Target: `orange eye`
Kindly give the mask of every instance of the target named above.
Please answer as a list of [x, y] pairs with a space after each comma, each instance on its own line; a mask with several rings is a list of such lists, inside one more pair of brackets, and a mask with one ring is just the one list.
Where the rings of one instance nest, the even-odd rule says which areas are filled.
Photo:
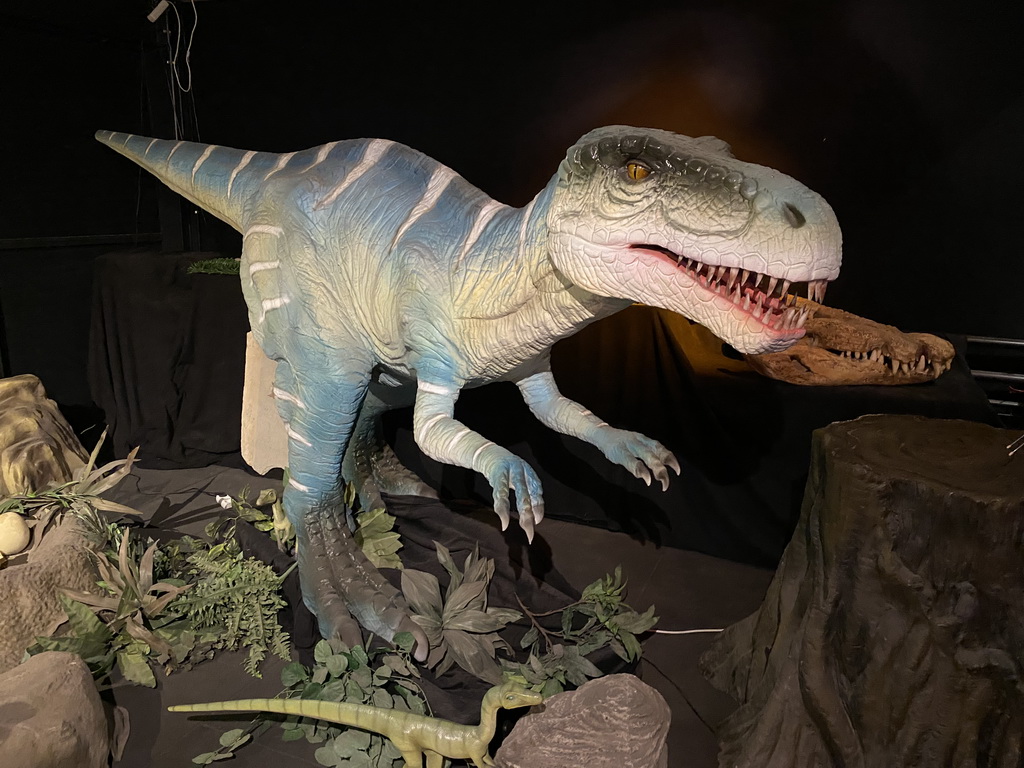
[[650, 170], [641, 164], [634, 162], [629, 162], [626, 167], [628, 176], [631, 180], [638, 181], [642, 180], [650, 175]]

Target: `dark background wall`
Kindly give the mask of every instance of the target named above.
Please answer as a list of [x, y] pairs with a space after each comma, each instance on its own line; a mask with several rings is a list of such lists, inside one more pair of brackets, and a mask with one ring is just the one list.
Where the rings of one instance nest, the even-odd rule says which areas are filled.
[[[621, 123], [659, 127], [693, 135], [715, 134], [730, 142], [739, 157], [779, 168], [809, 183], [832, 203], [845, 230], [844, 274], [829, 292], [829, 303], [906, 329], [1024, 337], [1019, 206], [1024, 100], [1017, 72], [1022, 12], [1018, 3], [845, 0], [834, 2], [645, 2], [417, 4], [201, 0], [190, 55], [192, 94], [168, 87], [164, 22], [146, 22], [152, 1], [5, 0], [0, 15], [3, 174], [0, 178], [0, 304], [6, 329], [5, 372], [40, 374], [53, 396], [66, 405], [90, 402], [84, 372], [92, 260], [100, 253], [149, 241], [169, 221], [154, 182], [92, 139], [97, 128], [171, 137], [171, 95], [184, 104], [184, 129], [209, 142], [251, 149], [288, 151], [347, 137], [378, 136], [401, 141], [438, 158], [505, 203], [524, 204], [548, 180], [567, 145], [598, 124]], [[184, 205], [185, 245], [237, 255], [239, 236]], [[184, 33], [178, 58], [181, 80], [194, 6], [176, 3]], [[171, 42], [177, 37], [178, 21], [170, 11]]]

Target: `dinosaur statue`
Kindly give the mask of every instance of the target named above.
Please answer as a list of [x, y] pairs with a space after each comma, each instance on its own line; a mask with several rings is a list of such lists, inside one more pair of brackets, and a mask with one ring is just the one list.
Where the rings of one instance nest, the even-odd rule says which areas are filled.
[[499, 380], [515, 381], [534, 415], [555, 430], [586, 440], [649, 485], [654, 477], [665, 488], [678, 462], [661, 444], [640, 434], [612, 427], [558, 391], [549, 367], [552, 343], [637, 301], [672, 310], [703, 324], [744, 354], [783, 350], [802, 336], [805, 313], [794, 304], [797, 282], [819, 301], [841, 266], [841, 233], [833, 211], [819, 195], [779, 171], [740, 161], [715, 137], [691, 138], [660, 130], [614, 126], [593, 130], [571, 147], [551, 181], [521, 210], [497, 203], [448, 168], [408, 147], [382, 139], [341, 140], [295, 153], [277, 154], [101, 131], [95, 137], [151, 172], [165, 184], [242, 232], [241, 280], [254, 337], [268, 358], [278, 361], [274, 395], [288, 434], [289, 481], [283, 505], [297, 532], [299, 568], [304, 600], [318, 618], [322, 635], [360, 643], [359, 624], [387, 640], [405, 630], [417, 637], [416, 657], [426, 658], [427, 642], [401, 595], [366, 561], [347, 533], [339, 499], [339, 473], [355, 484], [365, 510], [382, 506], [380, 492], [431, 495], [430, 489], [403, 466], [379, 437], [379, 416], [388, 409], [414, 404], [414, 439], [426, 456], [483, 473], [493, 489], [494, 510], [506, 528], [514, 493], [519, 522], [530, 540], [544, 510], [540, 481], [530, 465], [453, 418], [460, 390]]
[[473, 726], [460, 724], [407, 711], [380, 708], [357, 703], [294, 699], [254, 699], [170, 706], [169, 711], [192, 712], [259, 711], [308, 717], [367, 730], [387, 737], [401, 753], [407, 768], [421, 768], [426, 757], [426, 768], [441, 768], [445, 757], [470, 761], [478, 768], [495, 764], [488, 753], [488, 746], [495, 734], [497, 711], [537, 705], [543, 702], [543, 695], [513, 683], [506, 683], [487, 690], [481, 703], [480, 724]]
[[811, 386], [888, 385], [916, 384], [936, 379], [951, 368], [955, 352], [952, 343], [933, 335], [924, 333], [905, 333], [892, 326], [881, 324], [857, 315], [801, 298], [797, 305], [808, 308], [804, 337], [786, 350], [745, 357], [750, 366], [765, 376], [790, 383]]

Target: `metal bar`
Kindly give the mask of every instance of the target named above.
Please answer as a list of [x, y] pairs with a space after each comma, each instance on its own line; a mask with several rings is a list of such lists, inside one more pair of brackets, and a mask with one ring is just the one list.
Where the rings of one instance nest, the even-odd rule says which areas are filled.
[[977, 344], [993, 346], [1001, 346], [1017, 348], [1024, 348], [1024, 339], [1017, 339], [993, 337], [981, 336], [972, 336], [968, 335], [966, 338], [968, 344]]
[[1019, 383], [1024, 383], [1024, 374], [1008, 373], [992, 371], [978, 370], [972, 370], [971, 372], [974, 378]]
[[161, 238], [160, 233], [141, 233], [137, 234], [115, 234], [54, 237], [0, 238], [0, 251], [7, 250], [20, 250], [40, 248], [75, 247], [94, 245], [115, 245], [159, 242]]

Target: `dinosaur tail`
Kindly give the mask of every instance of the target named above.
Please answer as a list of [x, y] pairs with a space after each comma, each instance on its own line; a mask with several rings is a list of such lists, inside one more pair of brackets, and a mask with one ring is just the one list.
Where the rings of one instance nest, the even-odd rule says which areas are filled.
[[249, 699], [170, 706], [168, 711], [201, 713], [243, 711], [250, 712], [265, 712], [306, 717], [358, 728], [387, 736], [390, 727], [403, 725], [399, 721], [423, 717], [410, 712], [374, 707], [357, 703], [299, 699], [284, 699], [254, 698]]
[[191, 142], [156, 139], [102, 130], [94, 134], [97, 140], [132, 160], [153, 174], [170, 188], [237, 229], [241, 229], [242, 207], [250, 188], [253, 171], [269, 171], [280, 156], [272, 153], [251, 152], [213, 145]]

